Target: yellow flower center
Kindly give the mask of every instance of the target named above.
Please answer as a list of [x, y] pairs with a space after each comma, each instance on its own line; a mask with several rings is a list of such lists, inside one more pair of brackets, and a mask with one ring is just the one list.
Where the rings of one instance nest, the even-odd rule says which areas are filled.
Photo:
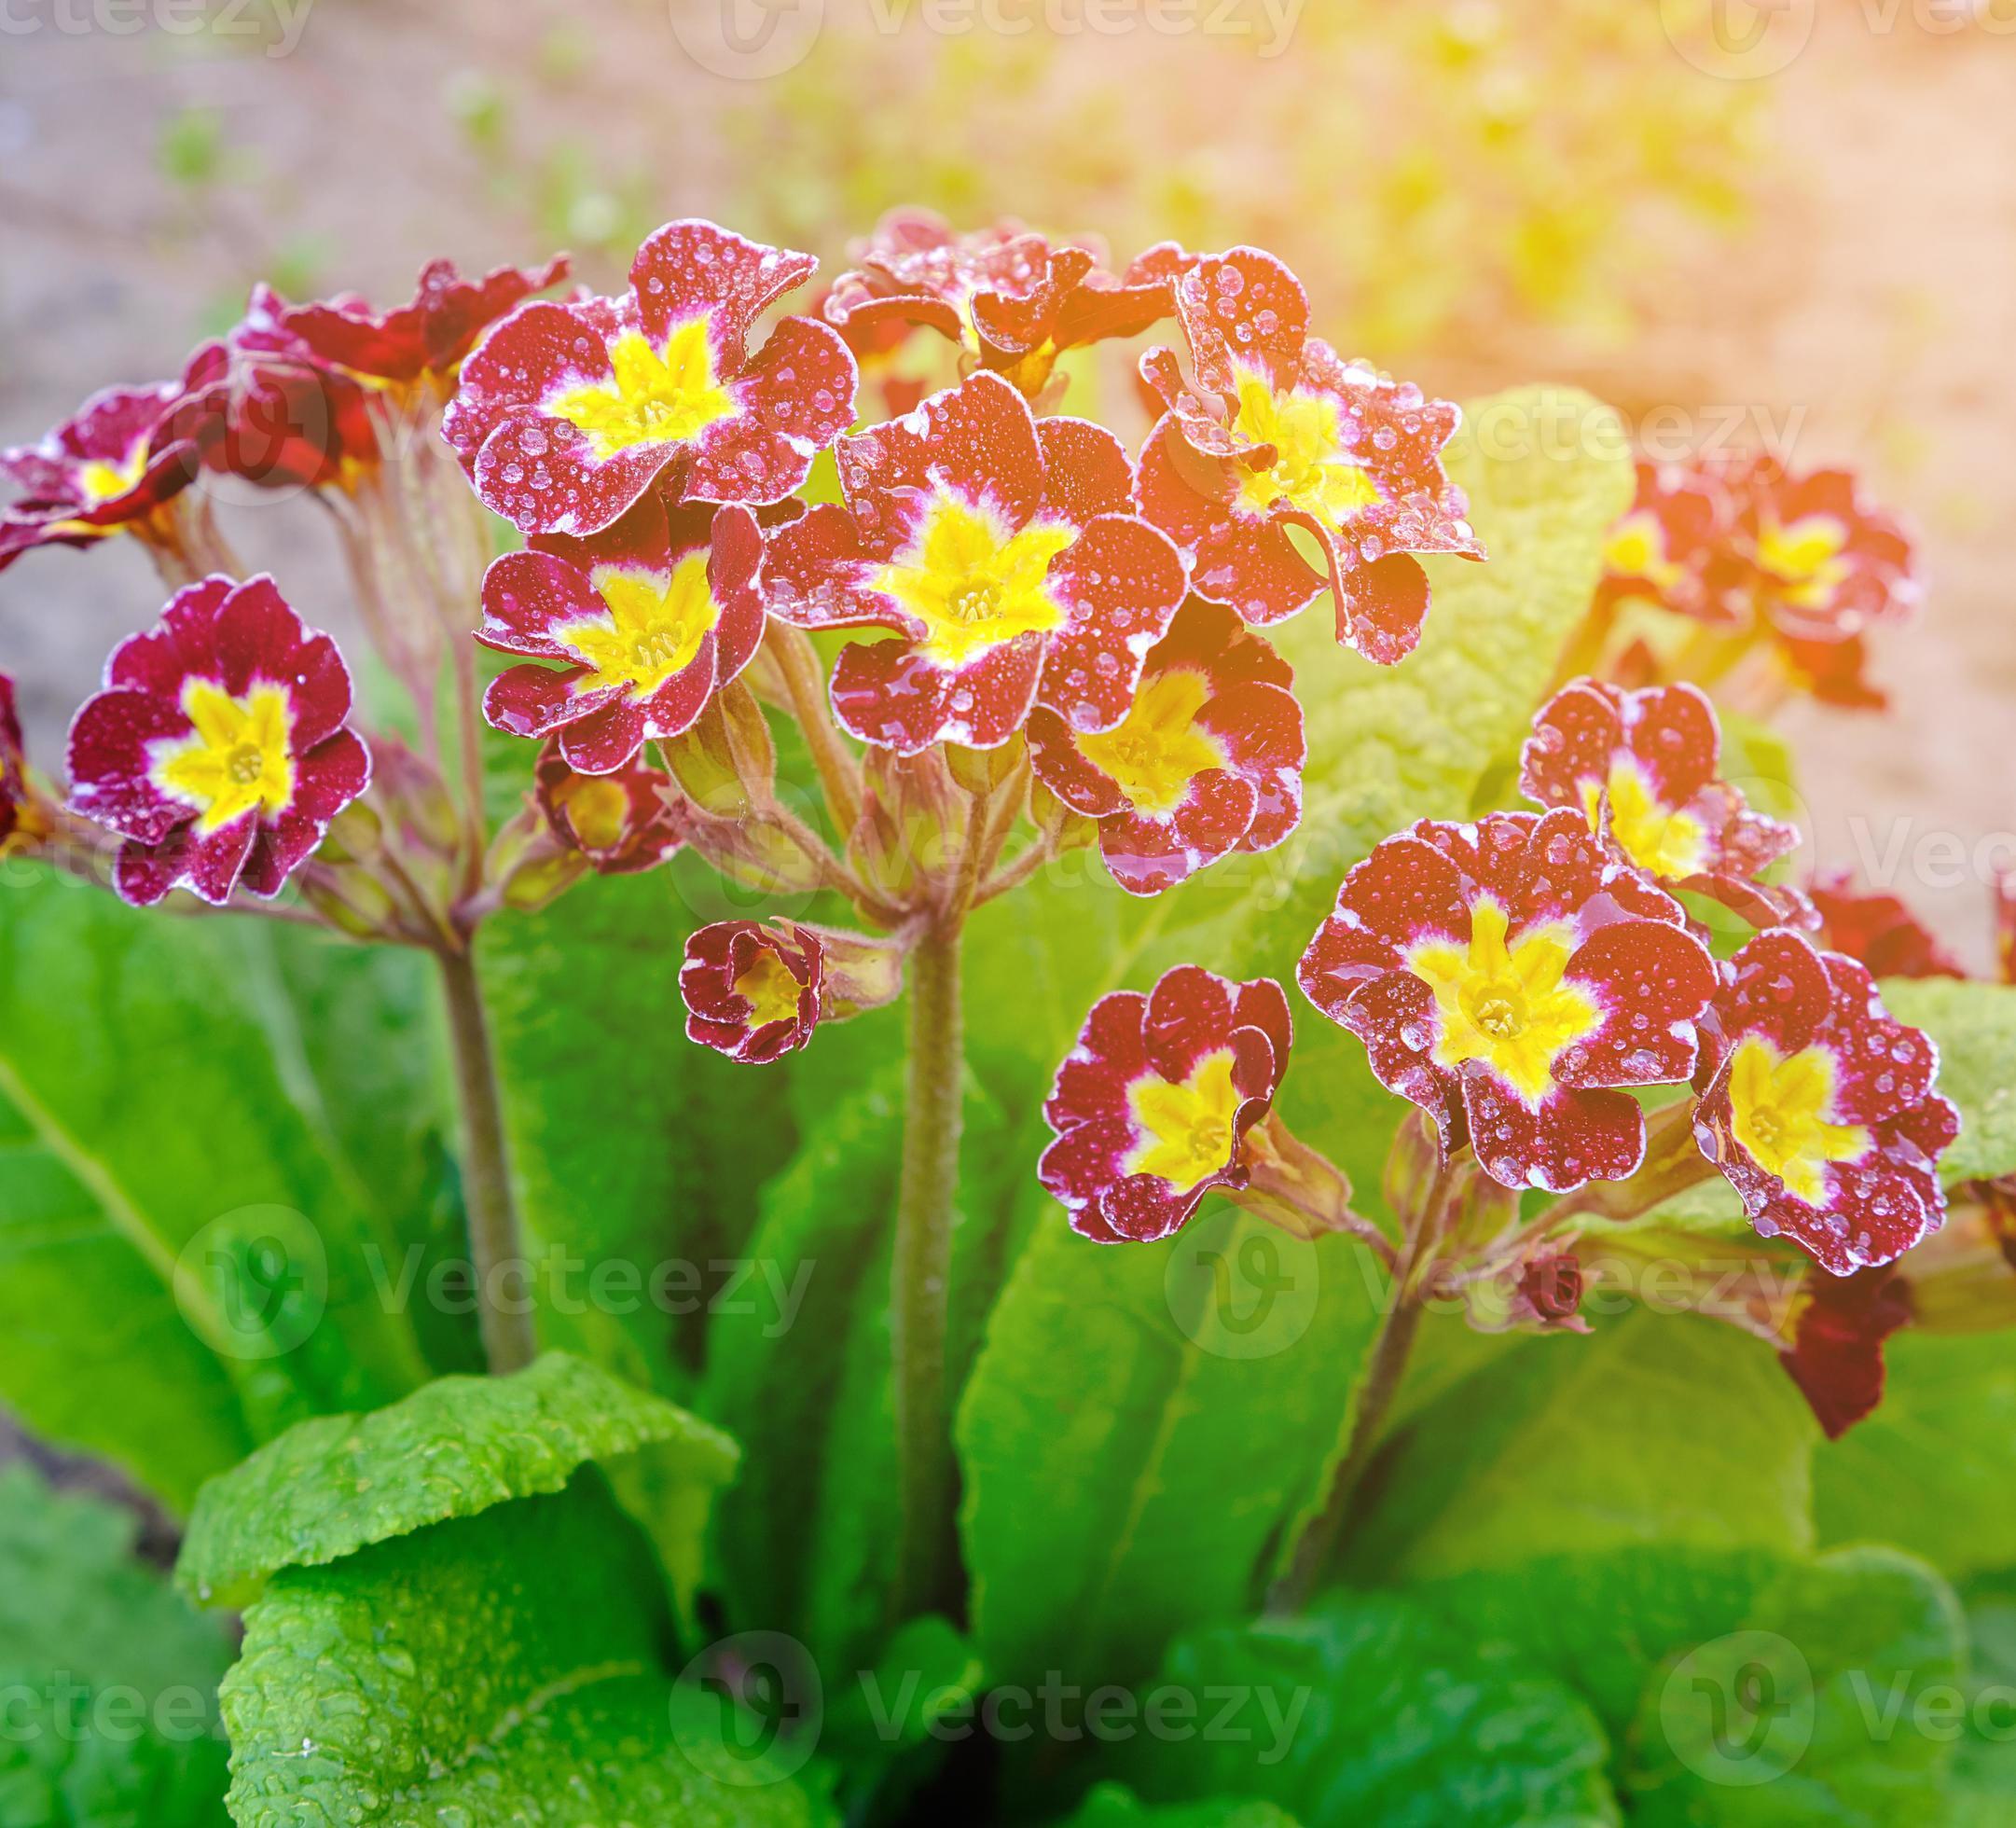
[[145, 472], [147, 459], [147, 440], [142, 437], [122, 463], [100, 459], [89, 461], [80, 466], [76, 478], [88, 505], [95, 506], [124, 494], [140, 481]]
[[1835, 1093], [1837, 1072], [1832, 1052], [1816, 1044], [1787, 1058], [1767, 1041], [1751, 1035], [1739, 1044], [1731, 1062], [1729, 1084], [1735, 1139], [1761, 1168], [1779, 1178], [1793, 1196], [1813, 1206], [1827, 1203], [1825, 1170], [1829, 1164], [1858, 1160], [1872, 1145], [1867, 1128], [1829, 1121]]
[[1436, 1063], [1449, 1068], [1480, 1059], [1529, 1106], [1537, 1105], [1553, 1087], [1553, 1064], [1560, 1053], [1601, 1026], [1602, 1011], [1588, 991], [1564, 977], [1573, 949], [1573, 931], [1562, 923], [1532, 928], [1508, 948], [1509, 916], [1491, 897], [1481, 897], [1472, 910], [1472, 935], [1467, 949], [1445, 940], [1426, 941], [1409, 950], [1405, 967], [1430, 986], [1437, 1004], [1439, 1031], [1431, 1054]]
[[1583, 807], [1594, 832], [1599, 826], [1601, 799], [1608, 791], [1612, 836], [1635, 863], [1657, 878], [1678, 881], [1700, 871], [1705, 859], [1705, 832], [1700, 822], [1687, 812], [1668, 809], [1659, 800], [1636, 765], [1629, 757], [1618, 756], [1612, 762], [1605, 790], [1586, 780], [1581, 786]]
[[590, 582], [606, 607], [606, 617], [588, 617], [553, 626], [551, 635], [592, 670], [578, 688], [583, 692], [623, 686], [634, 700], [642, 701], [694, 661], [705, 635], [717, 625], [721, 611], [709, 588], [705, 553], [694, 553], [681, 560], [670, 575], [603, 565], [591, 572]]
[[1847, 543], [1848, 528], [1835, 517], [1816, 513], [1785, 525], [1767, 516], [1759, 526], [1758, 554], [1760, 565], [1787, 587], [1783, 593], [1788, 602], [1799, 607], [1824, 608], [1851, 569], [1842, 555]]
[[1329, 395], [1296, 389], [1277, 394], [1264, 376], [1249, 369], [1240, 370], [1234, 429], [1277, 449], [1277, 458], [1272, 468], [1247, 473], [1241, 485], [1241, 503], [1251, 511], [1262, 512], [1283, 501], [1330, 525], [1341, 525], [1360, 508], [1379, 501], [1379, 492], [1365, 470], [1343, 449], [1337, 400]]
[[1617, 576], [1646, 579], [1662, 590], [1670, 590], [1679, 583], [1684, 569], [1666, 556], [1664, 530], [1656, 514], [1648, 509], [1631, 513], [1613, 527], [1605, 545], [1606, 570]]
[[545, 403], [545, 410], [574, 424], [585, 436], [599, 461], [644, 442], [686, 442], [712, 424], [740, 410], [716, 376], [712, 349], [708, 338], [709, 313], [674, 327], [660, 351], [639, 330], [623, 331], [608, 345], [613, 372], [608, 379], [573, 389]]
[[1230, 1049], [1219, 1049], [1202, 1058], [1184, 1081], [1173, 1084], [1151, 1073], [1134, 1082], [1128, 1092], [1129, 1105], [1142, 1140], [1123, 1163], [1125, 1173], [1157, 1175], [1184, 1191], [1226, 1167], [1235, 1150], [1234, 1123], [1242, 1098], [1233, 1082], [1233, 1056]]
[[576, 839], [587, 850], [603, 851], [614, 848], [621, 840], [628, 814], [629, 797], [620, 782], [606, 777], [573, 775], [561, 786], [556, 797], [564, 810]]
[[796, 1019], [803, 987], [779, 954], [766, 949], [734, 980], [734, 991], [750, 1004], [750, 1027], [758, 1028], [781, 1020]]
[[256, 809], [273, 816], [284, 811], [293, 799], [295, 772], [290, 749], [293, 716], [285, 689], [264, 682], [255, 684], [242, 698], [235, 698], [212, 682], [194, 678], [184, 684], [180, 706], [194, 727], [191, 736], [156, 746], [149, 776], [163, 792], [199, 809], [198, 832], [207, 836]]
[[1194, 722], [1209, 691], [1206, 679], [1196, 672], [1180, 669], [1157, 676], [1144, 685], [1122, 724], [1108, 733], [1073, 735], [1080, 752], [1120, 787], [1137, 810], [1153, 814], [1167, 814], [1181, 803], [1195, 774], [1225, 766], [1225, 756], [1218, 741]]
[[1075, 539], [1070, 525], [1039, 520], [1011, 533], [991, 511], [941, 488], [929, 505], [911, 542], [876, 575], [875, 586], [927, 628], [920, 648], [932, 660], [955, 669], [1020, 634], [1052, 630], [1064, 623], [1064, 611], [1046, 587], [1050, 562]]

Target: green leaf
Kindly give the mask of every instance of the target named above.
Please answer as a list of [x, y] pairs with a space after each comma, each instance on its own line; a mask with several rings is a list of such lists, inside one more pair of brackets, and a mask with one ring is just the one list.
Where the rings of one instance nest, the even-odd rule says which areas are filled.
[[1304, 1615], [1195, 1633], [1173, 1646], [1143, 1707], [1151, 1720], [1156, 1693], [1190, 1697], [1193, 1710], [1188, 1733], [1152, 1729], [1121, 1747], [1113, 1762], [1144, 1796], [1176, 1802], [1214, 1795], [1264, 1798], [1311, 1822], [1377, 1822], [1380, 1828], [1497, 1828], [1497, 1824], [1548, 1823], [1552, 1828], [1618, 1823], [1618, 1805], [1603, 1771], [1607, 1745], [1599, 1726], [1571, 1692], [1506, 1655], [1477, 1650], [1469, 1635], [1398, 1596], [1336, 1592]]
[[623, 1384], [591, 1364], [554, 1351], [513, 1377], [440, 1378], [393, 1406], [366, 1415], [330, 1416], [301, 1423], [202, 1489], [176, 1571], [181, 1586], [210, 1603], [243, 1606], [280, 1569], [338, 1562], [366, 1545], [530, 1495], [558, 1491], [582, 1464], [656, 1449], [684, 1482], [711, 1490], [731, 1477], [738, 1451], [728, 1436], [660, 1399]]
[[[11, 887], [9, 918], [0, 928], [0, 1325], [10, 1344], [0, 1363], [0, 1392], [39, 1433], [111, 1458], [180, 1510], [204, 1478], [295, 1420], [317, 1412], [388, 1402], [429, 1375], [412, 1321], [393, 1311], [381, 1284], [411, 1237], [411, 1170], [432, 1109], [423, 983], [352, 947], [246, 920], [131, 911], [103, 892], [39, 873]], [[367, 1064], [407, 1115], [374, 1153], [350, 1100]], [[315, 1030], [316, 1010], [354, 1003], [354, 1046], [385, 1049], [337, 1062], [335, 1032]]]
[[2010, 1443], [2016, 1442], [2016, 1336], [2007, 1331], [1947, 1336], [1910, 1328], [1885, 1342], [1886, 1388], [1880, 1406], [1839, 1440], [1822, 1445], [1815, 1459], [1815, 1517], [1822, 1544], [1883, 1539], [1922, 1555], [1953, 1576], [2016, 1563], [2016, 1540], [2009, 1524]]
[[341, 1822], [396, 1828], [573, 1821], [690, 1828], [808, 1828], [834, 1818], [787, 1773], [794, 1747], [746, 1754], [721, 1696], [670, 1681], [658, 1659], [669, 1620], [653, 1601], [652, 1568], [643, 1547], [590, 1472], [564, 1492], [507, 1504], [375, 1544], [333, 1566], [283, 1569], [247, 1613], [244, 1654], [223, 1685], [223, 1707], [233, 1747], [229, 1808], [240, 1828], [300, 1828], [303, 1823]]
[[1963, 1671], [1967, 1642], [1957, 1600], [1929, 1567], [1885, 1547], [1837, 1550], [1810, 1565], [1790, 1568], [1761, 1594], [1742, 1625], [1672, 1659], [1650, 1673], [1632, 1738], [1626, 1780], [1634, 1821], [1653, 1828], [1750, 1828], [1750, 1824], [1840, 1823], [1848, 1828], [1941, 1828], [1950, 1819], [1942, 1788], [1954, 1753], [1953, 1739], [1921, 1729], [1918, 1709], [1927, 1691], [1954, 1686]]
[[1125, 1785], [1102, 1783], [1087, 1795], [1082, 1807], [1057, 1828], [1299, 1828], [1294, 1819], [1269, 1802], [1239, 1802], [1224, 1797], [1198, 1803], [1154, 1807], [1142, 1804]]
[[[682, 944], [698, 919], [675, 897], [667, 871], [638, 877], [588, 879], [539, 916], [501, 918], [485, 928], [479, 962], [502, 1081], [508, 1144], [529, 1254], [548, 1264], [537, 1323], [542, 1341], [595, 1360], [633, 1382], [681, 1397], [699, 1359], [707, 1306], [722, 1295], [713, 1266], [739, 1256], [754, 1222], [760, 1168], [787, 1155], [795, 1138], [788, 1113], [789, 1064], [759, 1070], [736, 1063], [687, 1040], [677, 980]], [[596, 1273], [634, 1276], [619, 1295], [597, 1295]]]
[[1967, 1582], [1961, 1591], [1972, 1656], [1968, 1676], [1963, 1686], [1968, 1696], [1964, 1730], [1954, 1749], [1951, 1821], [1954, 1828], [1995, 1828], [2016, 1815], [2016, 1572], [2005, 1570]]
[[[745, 1623], [797, 1632], [827, 1669], [853, 1671], [871, 1655], [882, 1632], [897, 1526], [891, 1350], [889, 1323], [890, 1249], [902, 1144], [901, 1067], [892, 1061], [864, 1087], [831, 1105], [801, 1151], [762, 1189], [762, 1220], [748, 1250], [757, 1270], [742, 1300], [715, 1316], [702, 1406], [745, 1446], [746, 1471], [719, 1506], [712, 1535], [733, 1615]], [[1015, 1150], [1015, 1172], [1003, 1174], [1005, 1126], [976, 1086], [969, 1086], [953, 1240], [954, 1316], [947, 1353], [957, 1379], [998, 1279], [1001, 1227], [1013, 1224], [1021, 1192], [1040, 1199], [1029, 1156]]]
[[25, 1465], [0, 1470], [0, 1695], [7, 1696], [6, 1730], [0, 1733], [0, 1820], [13, 1828], [221, 1828], [227, 1758], [214, 1696], [230, 1656], [222, 1632], [192, 1613], [159, 1575], [134, 1558], [132, 1515], [92, 1498], [56, 1495]]
[[1239, 1614], [1251, 1600], [1289, 1520], [1309, 1502], [1332, 1457], [1374, 1317], [1358, 1246], [1336, 1236], [1309, 1245], [1223, 1206], [1161, 1245], [1095, 1246], [1053, 1216], [1037, 1233], [1000, 1301], [960, 1407], [956, 1433], [966, 1483], [961, 1515], [975, 1641], [996, 1678], [1032, 1684], [1050, 1670], [1086, 1683], [1126, 1681], [1147, 1669], [1175, 1630]]
[[1347, 1540], [1347, 1567], [1364, 1580], [1418, 1579], [1520, 1564], [1536, 1556], [1662, 1543], [1720, 1550], [1757, 1546], [1799, 1553], [1812, 1544], [1810, 1460], [1817, 1431], [1805, 1404], [1767, 1345], [1722, 1323], [1641, 1311], [1600, 1323], [1593, 1335], [1527, 1338], [1427, 1406], [1381, 1457]]
[[1937, 1088], [1960, 1107], [1963, 1122], [1958, 1140], [1940, 1160], [1941, 1176], [1949, 1185], [1963, 1180], [1994, 1178], [2016, 1170], [2016, 986], [1930, 978], [1885, 980], [1881, 990], [1885, 1002], [1897, 1019], [1926, 1030], [1939, 1046], [1940, 1059]]

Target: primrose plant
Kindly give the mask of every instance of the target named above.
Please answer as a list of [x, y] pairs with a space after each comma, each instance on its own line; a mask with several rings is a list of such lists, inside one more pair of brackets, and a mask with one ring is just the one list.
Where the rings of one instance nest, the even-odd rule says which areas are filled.
[[[1299, 681], [1271, 632], [1328, 595], [1339, 644], [1376, 668], [1403, 668], [1436, 614], [1425, 559], [1493, 562], [1443, 461], [1460, 414], [1321, 341], [1295, 275], [1267, 253], [1153, 247], [1114, 275], [1086, 249], [1012, 228], [963, 237], [912, 212], [889, 218], [827, 292], [804, 298], [816, 262], [692, 219], [651, 234], [616, 296], [559, 295], [567, 261], [468, 280], [436, 261], [408, 304], [380, 313], [352, 296], [299, 306], [257, 288], [242, 321], [165, 386], [111, 389], [3, 466], [22, 494], [0, 521], [0, 565], [44, 546], [139, 541], [172, 593], [156, 624], [118, 644], [72, 726], [61, 791], [26, 768], [7, 687], [3, 840], [144, 906], [253, 914], [425, 954], [438, 969], [460, 1107], [463, 1194], [476, 1271], [524, 1251], [475, 948], [480, 929], [548, 906], [586, 879], [699, 861], [742, 891], [830, 912], [703, 923], [669, 958], [693, 1043], [753, 1067], [783, 1060], [849, 1017], [905, 1002], [907, 1057], [889, 1265], [899, 1536], [891, 1621], [957, 1607], [950, 1323], [966, 1078], [961, 958], [969, 920], [1077, 852], [1141, 900], [1298, 834], [1318, 685]], [[1580, 1331], [1588, 1250], [1629, 1253], [1634, 1224], [1719, 1176], [1761, 1235], [1788, 1239], [1814, 1265], [1797, 1321], [1754, 1314], [1833, 1432], [1876, 1402], [1885, 1309], [1857, 1296], [1942, 1222], [1939, 1162], [1958, 1130], [1929, 1035], [1889, 1015], [1864, 957], [1893, 971], [1896, 936], [1842, 883], [1808, 894], [1783, 876], [1799, 837], [1729, 779], [1712, 688], [1871, 702], [1865, 631], [1915, 606], [1910, 546], [1846, 476], [1756, 462], [1639, 466], [1637, 501], [1611, 533], [1607, 575], [1496, 803], [1393, 829], [1341, 876], [1331, 913], [1271, 975], [1241, 980], [1209, 951], [1094, 1003], [1041, 1111], [1055, 1139], [1024, 1161], [1092, 1251], [1169, 1239], [1214, 1196], [1299, 1239], [1349, 1238], [1390, 1287], [1356, 1400], [1339, 1404], [1327, 1480], [1276, 1569], [1276, 1608], [1303, 1606], [1327, 1571], [1429, 1304], [1453, 1300], [1483, 1330]], [[339, 540], [371, 664], [353, 668], [269, 575], [245, 576], [214, 512], [222, 483], [311, 503]], [[1375, 1201], [1276, 1105], [1311, 1013], [1351, 1035], [1402, 1121]], [[1141, 338], [1137, 395], [1153, 420], [1140, 443], [1057, 409], [1094, 346]], [[479, 1315], [490, 1370], [523, 1372], [538, 1350], [532, 1316], [487, 1304]], [[921, 335], [943, 386], [882, 376], [886, 353]]]

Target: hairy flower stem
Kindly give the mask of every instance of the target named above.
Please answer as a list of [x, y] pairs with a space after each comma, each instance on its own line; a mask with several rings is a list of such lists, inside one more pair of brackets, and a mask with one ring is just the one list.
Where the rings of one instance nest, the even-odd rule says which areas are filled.
[[463, 1177], [480, 1328], [488, 1369], [495, 1376], [516, 1371], [530, 1364], [537, 1351], [532, 1312], [508, 1313], [497, 1305], [505, 1266], [523, 1263], [524, 1252], [509, 1178], [498, 1083], [479, 983], [468, 949], [439, 949], [437, 956], [447, 1011], [463, 1136]]
[[1417, 1292], [1402, 1277], [1394, 1281], [1394, 1303], [1374, 1343], [1351, 1416], [1344, 1446], [1323, 1508], [1298, 1542], [1289, 1569], [1268, 1594], [1268, 1611], [1277, 1613], [1294, 1613], [1305, 1606], [1341, 1542], [1357, 1489], [1379, 1443], [1385, 1419], [1400, 1389], [1425, 1309]]
[[961, 1116], [963, 1043], [960, 974], [960, 922], [957, 914], [928, 928], [910, 954], [907, 1101], [894, 1248], [891, 1295], [900, 1517], [893, 1616], [901, 1620], [931, 1608], [938, 1597], [951, 1545], [951, 1450], [946, 1362], [946, 1319], [952, 1211], [957, 1193]]

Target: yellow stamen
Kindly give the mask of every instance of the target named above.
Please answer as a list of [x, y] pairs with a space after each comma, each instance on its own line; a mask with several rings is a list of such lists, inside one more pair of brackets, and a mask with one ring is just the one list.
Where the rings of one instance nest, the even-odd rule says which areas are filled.
[[1249, 369], [1240, 370], [1235, 429], [1277, 449], [1277, 462], [1269, 469], [1247, 473], [1241, 485], [1241, 501], [1250, 511], [1263, 512], [1281, 500], [1333, 527], [1347, 521], [1359, 509], [1378, 502], [1379, 492], [1367, 472], [1344, 450], [1337, 402], [1332, 396], [1298, 388], [1277, 394], [1264, 376]]
[[960, 667], [1016, 636], [1057, 629], [1065, 620], [1064, 609], [1050, 592], [1045, 580], [1051, 561], [1076, 538], [1071, 526], [1042, 519], [1011, 533], [991, 511], [942, 488], [926, 508], [915, 537], [875, 578], [875, 586], [927, 628], [921, 649], [928, 658], [947, 667]]
[[635, 329], [622, 332], [608, 345], [613, 372], [609, 379], [569, 390], [545, 403], [545, 410], [574, 424], [586, 436], [597, 460], [605, 460], [627, 449], [645, 442], [684, 442], [740, 409], [719, 381], [708, 333], [708, 313], [673, 328], [661, 351]]
[[1165, 815], [1182, 802], [1196, 773], [1225, 767], [1226, 758], [1219, 741], [1194, 721], [1209, 692], [1206, 677], [1189, 670], [1175, 670], [1146, 682], [1122, 724], [1108, 733], [1073, 735], [1074, 742], [1087, 760], [1116, 782], [1138, 810]]
[[1612, 528], [1605, 546], [1605, 561], [1608, 572], [1619, 577], [1644, 578], [1664, 592], [1677, 587], [1684, 575], [1683, 567], [1667, 558], [1664, 529], [1656, 514], [1647, 508], [1628, 515]]
[[606, 618], [589, 617], [553, 626], [549, 634], [592, 670], [577, 688], [582, 691], [627, 686], [632, 700], [642, 701], [694, 661], [705, 635], [718, 624], [721, 612], [708, 585], [706, 554], [693, 553], [682, 560], [670, 575], [603, 565], [591, 572], [590, 582], [606, 607]]
[[1593, 995], [1564, 976], [1575, 946], [1572, 929], [1558, 923], [1530, 929], [1508, 948], [1509, 916], [1499, 903], [1485, 895], [1472, 908], [1472, 935], [1467, 949], [1443, 939], [1416, 945], [1406, 956], [1405, 967], [1430, 986], [1437, 1004], [1440, 1027], [1431, 1056], [1440, 1066], [1454, 1067], [1474, 1059], [1482, 1060], [1530, 1107], [1553, 1089], [1553, 1063], [1563, 1051], [1598, 1028], [1604, 1017]]
[[183, 687], [180, 706], [194, 727], [191, 736], [156, 746], [149, 776], [163, 792], [200, 810], [197, 831], [205, 836], [256, 810], [277, 816], [293, 802], [295, 770], [289, 746], [294, 716], [285, 689], [276, 685], [256, 682], [242, 698], [235, 698], [209, 680], [190, 679]]
[[1130, 1086], [1127, 1098], [1142, 1140], [1123, 1163], [1125, 1173], [1156, 1175], [1186, 1191], [1227, 1166], [1235, 1148], [1234, 1123], [1242, 1098], [1233, 1083], [1233, 1057], [1230, 1049], [1219, 1049], [1202, 1058], [1183, 1082], [1170, 1084], [1151, 1073]]
[[1857, 1161], [1873, 1142], [1867, 1128], [1830, 1121], [1837, 1083], [1837, 1064], [1830, 1049], [1815, 1045], [1788, 1057], [1766, 1040], [1751, 1035], [1739, 1044], [1731, 1061], [1729, 1083], [1735, 1140], [1764, 1170], [1779, 1178], [1794, 1197], [1815, 1207], [1827, 1204], [1826, 1169], [1830, 1164]]

